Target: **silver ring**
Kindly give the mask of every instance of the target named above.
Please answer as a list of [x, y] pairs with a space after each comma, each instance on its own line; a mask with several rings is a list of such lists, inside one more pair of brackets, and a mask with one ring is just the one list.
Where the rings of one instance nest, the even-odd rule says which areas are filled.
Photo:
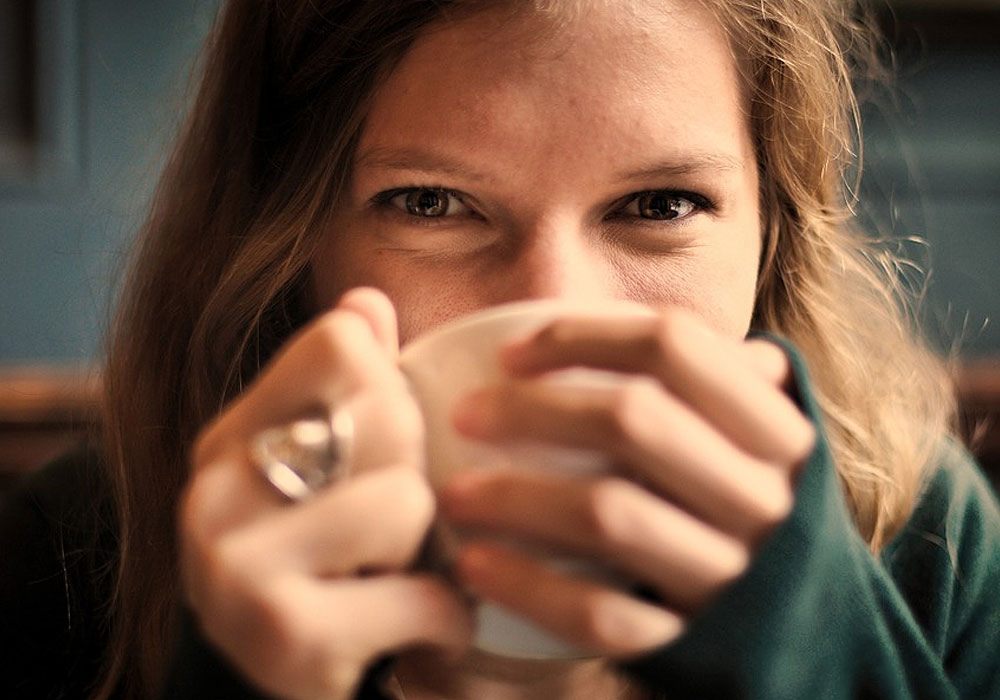
[[346, 410], [335, 409], [326, 417], [304, 418], [279, 426], [263, 430], [251, 442], [250, 455], [258, 469], [271, 486], [284, 496], [294, 502], [308, 499], [325, 486], [348, 475], [354, 432], [353, 418]]

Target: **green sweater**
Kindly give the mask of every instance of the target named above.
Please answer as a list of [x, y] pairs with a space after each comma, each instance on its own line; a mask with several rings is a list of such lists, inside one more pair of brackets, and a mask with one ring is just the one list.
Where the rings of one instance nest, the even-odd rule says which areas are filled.
[[[822, 429], [817, 446], [799, 479], [795, 509], [758, 552], [748, 572], [694, 619], [680, 640], [624, 666], [659, 698], [743, 698], [811, 700], [848, 698], [1000, 698], [1000, 515], [994, 495], [964, 450], [948, 442], [941, 451], [940, 462], [909, 522], [876, 559], [853, 528]], [[77, 457], [34, 476], [0, 506], [0, 653], [0, 698], [85, 697], [108, 642], [102, 614], [114, 561], [114, 526], [98, 464], [91, 458]], [[167, 698], [258, 698], [200, 637], [188, 623], [168, 683]], [[815, 419], [818, 415], [801, 362], [793, 354], [804, 410]], [[359, 700], [383, 698], [373, 674], [358, 694]]]

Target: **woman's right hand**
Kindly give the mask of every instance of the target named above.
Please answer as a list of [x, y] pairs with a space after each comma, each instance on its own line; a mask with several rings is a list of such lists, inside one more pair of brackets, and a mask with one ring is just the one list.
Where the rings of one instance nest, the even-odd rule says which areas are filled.
[[[378, 657], [408, 646], [429, 645], [458, 656], [468, 647], [473, 625], [469, 611], [457, 591], [435, 576], [409, 572], [435, 514], [435, 500], [422, 472], [423, 424], [395, 361], [398, 345], [394, 310], [386, 297], [372, 289], [359, 289], [346, 293], [336, 308], [320, 316], [293, 338], [247, 391], [200, 435], [193, 451], [192, 475], [180, 505], [181, 572], [183, 588], [203, 632], [248, 679], [268, 693], [288, 699], [350, 698], [367, 668]], [[292, 421], [317, 406], [335, 406], [350, 412], [356, 428], [350, 476], [328, 486], [306, 502], [290, 505], [267, 483], [248, 457], [248, 445], [262, 429]]]

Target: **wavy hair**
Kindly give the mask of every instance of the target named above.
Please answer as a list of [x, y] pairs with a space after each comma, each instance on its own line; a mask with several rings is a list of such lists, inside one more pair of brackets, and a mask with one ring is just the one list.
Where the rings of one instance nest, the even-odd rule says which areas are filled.
[[[350, 176], [351, 164], [371, 93], [425, 27], [446, 15], [501, 4], [490, 0], [233, 0], [221, 11], [202, 58], [200, 80], [191, 111], [171, 153], [140, 235], [109, 339], [105, 372], [104, 448], [120, 520], [120, 556], [114, 598], [109, 604], [112, 645], [98, 696], [148, 697], [155, 693], [175, 631], [177, 615], [176, 503], [188, 472], [188, 451], [199, 429], [243, 389], [282, 342], [312, 314], [307, 282], [318, 233], [330, 229], [334, 206]], [[781, 333], [799, 345], [811, 366], [844, 490], [862, 536], [877, 550], [900, 526], [914, 506], [933, 444], [948, 427], [952, 397], [942, 367], [918, 340], [894, 258], [849, 227], [850, 187], [844, 186], [859, 142], [857, 108], [850, 81], [856, 59], [872, 53], [866, 25], [844, 0], [705, 0], [727, 31], [742, 77], [759, 167], [765, 241], [754, 327]], [[517, 5], [555, 16], [584, 0], [538, 0]]]

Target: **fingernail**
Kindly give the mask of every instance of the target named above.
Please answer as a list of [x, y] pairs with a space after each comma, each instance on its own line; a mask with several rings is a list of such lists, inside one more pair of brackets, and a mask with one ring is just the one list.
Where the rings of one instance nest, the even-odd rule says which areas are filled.
[[677, 616], [667, 611], [650, 608], [616, 608], [606, 610], [600, 621], [602, 631], [606, 638], [624, 649], [647, 649], [665, 644], [677, 638], [683, 630], [683, 621]]

